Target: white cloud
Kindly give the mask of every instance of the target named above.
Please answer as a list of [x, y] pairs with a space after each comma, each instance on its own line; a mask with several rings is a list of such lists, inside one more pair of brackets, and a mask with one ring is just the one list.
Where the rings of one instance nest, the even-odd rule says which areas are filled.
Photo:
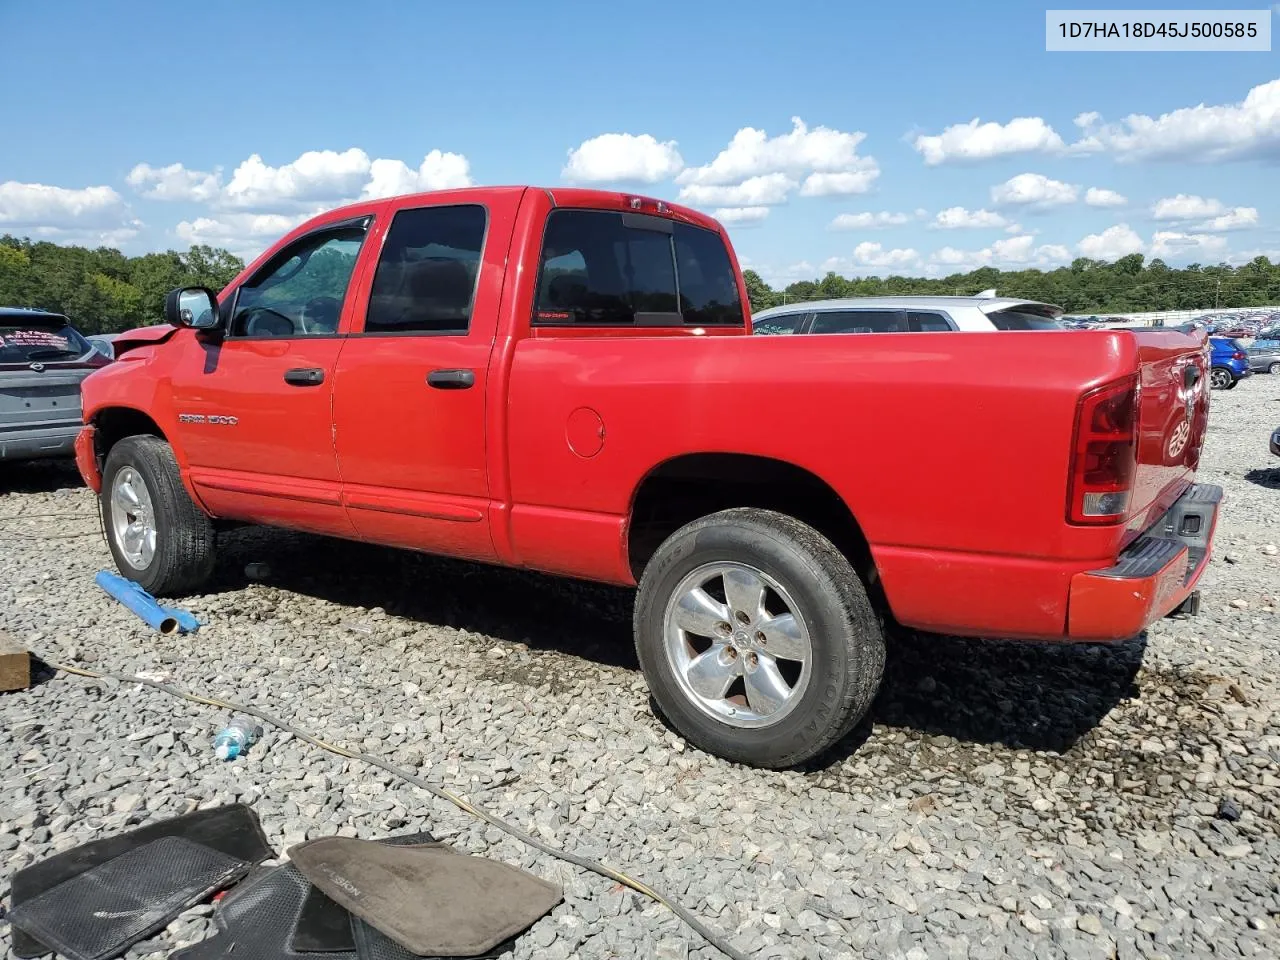
[[1250, 228], [1256, 226], [1259, 218], [1257, 209], [1250, 207], [1237, 207], [1221, 215], [1197, 224], [1195, 228], [1202, 231], [1219, 232]]
[[1035, 245], [1034, 237], [1028, 233], [997, 240], [990, 245], [978, 250], [967, 250], [946, 246], [930, 255], [930, 266], [950, 268], [954, 272], [965, 272], [986, 266], [1025, 268], [1033, 267], [1050, 268], [1062, 265], [1070, 259], [1070, 253], [1065, 247], [1058, 245]]
[[174, 230], [176, 237], [188, 245], [203, 244], [226, 248], [247, 259], [254, 257], [276, 240], [311, 216], [312, 212], [298, 214], [260, 213], [226, 213], [216, 217], [201, 217], [178, 223]]
[[796, 182], [785, 174], [779, 172], [749, 178], [740, 183], [727, 185], [691, 183], [680, 189], [679, 200], [696, 206], [725, 207], [776, 205], [784, 202], [791, 190], [795, 188]]
[[811, 129], [799, 118], [792, 117], [793, 128], [789, 133], [770, 138], [764, 130], [746, 127], [737, 131], [728, 145], [708, 164], [687, 169], [676, 178], [678, 183], [718, 185], [735, 183], [770, 173], [786, 173], [798, 178], [809, 172], [825, 173], [857, 172], [874, 166], [874, 159], [859, 157], [857, 147], [866, 138], [863, 132], [844, 132], [821, 126]]
[[1077, 245], [1077, 249], [1083, 256], [1097, 260], [1112, 261], [1131, 254], [1142, 252], [1144, 247], [1141, 237], [1126, 224], [1121, 223], [1110, 227], [1098, 234], [1090, 234], [1081, 239]]
[[1090, 206], [1097, 207], [1110, 207], [1123, 206], [1128, 203], [1127, 198], [1115, 191], [1101, 188], [1091, 187], [1085, 193], [1085, 203]]
[[921, 258], [916, 250], [909, 248], [884, 249], [880, 243], [864, 241], [856, 246], [853, 252], [853, 261], [856, 265], [869, 267], [895, 269], [917, 264]]
[[1084, 113], [1075, 119], [1084, 134], [1080, 149], [1108, 150], [1122, 161], [1151, 160], [1178, 160], [1192, 162], [1216, 162], [1236, 160], [1273, 158], [1280, 147], [1280, 78], [1251, 88], [1242, 102], [1218, 105], [1201, 104], [1177, 109], [1156, 117], [1134, 113], [1113, 124], [1102, 123], [1099, 113]]
[[1079, 187], [1049, 178], [1041, 174], [1023, 173], [1013, 177], [1004, 183], [992, 187], [990, 193], [993, 202], [999, 205], [1018, 205], [1042, 208], [1072, 203], [1078, 199]]
[[1196, 195], [1178, 194], [1176, 196], [1160, 199], [1152, 207], [1152, 218], [1159, 220], [1189, 220], [1215, 216], [1223, 212], [1224, 208], [1220, 201], [1211, 198], [1207, 199]]
[[1008, 155], [1031, 153], [1060, 153], [1066, 149], [1064, 142], [1048, 123], [1039, 117], [1019, 117], [1006, 124], [994, 122], [983, 123], [977, 118], [947, 127], [938, 135], [917, 135], [913, 146], [924, 158], [926, 164], [932, 166], [948, 162], [985, 160]]
[[1197, 259], [1208, 256], [1216, 258], [1226, 251], [1226, 237], [1204, 234], [1191, 234], [1174, 231], [1157, 231], [1153, 236], [1150, 253], [1153, 258], [1168, 259], [1172, 258], [1187, 259]]
[[416, 171], [402, 161], [390, 159], [376, 159], [370, 164], [368, 181], [361, 192], [362, 199], [373, 199], [397, 195], [472, 186], [467, 157], [454, 153], [444, 153], [437, 149], [426, 155]]
[[224, 190], [222, 199], [228, 206], [263, 210], [295, 207], [301, 203], [338, 203], [347, 198], [357, 196], [368, 181], [372, 163], [365, 151], [353, 147], [341, 153], [330, 150], [304, 152], [295, 160], [279, 167], [268, 166], [256, 152], [237, 167], [230, 182]]
[[568, 160], [562, 171], [562, 176], [567, 182], [586, 183], [634, 182], [651, 184], [670, 179], [682, 170], [685, 164], [674, 141], [660, 142], [648, 134], [607, 133], [587, 140], [568, 152]]
[[767, 217], [770, 208], [766, 206], [744, 206], [742, 207], [724, 207], [715, 209], [712, 214], [714, 218], [725, 224], [738, 224], [757, 223]]
[[910, 216], [904, 213], [885, 212], [877, 212], [843, 213], [837, 216], [831, 221], [830, 227], [838, 230], [867, 229], [877, 229], [906, 224], [911, 220]]
[[43, 184], [9, 181], [0, 184], [0, 225], [11, 225], [17, 227], [43, 227], [55, 229], [119, 228], [127, 214], [127, 208], [118, 193], [109, 186], [96, 186], [74, 189]]
[[993, 228], [1006, 227], [1009, 223], [1006, 218], [998, 213], [982, 209], [971, 211], [961, 206], [954, 206], [938, 212], [931, 226], [938, 229]]
[[809, 197], [859, 194], [868, 192], [880, 172], [875, 160], [864, 158], [859, 169], [841, 172], [817, 172], [809, 174], [805, 179], [800, 190], [800, 195]]
[[157, 200], [207, 202], [216, 198], [221, 190], [221, 171], [207, 172], [187, 169], [181, 162], [162, 167], [153, 167], [145, 163], [138, 163], [127, 176], [125, 181], [146, 198]]

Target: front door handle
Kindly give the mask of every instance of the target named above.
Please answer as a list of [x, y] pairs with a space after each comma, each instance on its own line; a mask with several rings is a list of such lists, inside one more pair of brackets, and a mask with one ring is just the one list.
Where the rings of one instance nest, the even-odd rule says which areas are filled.
[[467, 389], [475, 384], [475, 374], [473, 370], [467, 369], [438, 369], [430, 372], [427, 376], [427, 384], [438, 389]]
[[310, 386], [322, 384], [324, 377], [324, 372], [322, 368], [296, 368], [285, 371], [283, 380], [290, 385], [301, 386]]

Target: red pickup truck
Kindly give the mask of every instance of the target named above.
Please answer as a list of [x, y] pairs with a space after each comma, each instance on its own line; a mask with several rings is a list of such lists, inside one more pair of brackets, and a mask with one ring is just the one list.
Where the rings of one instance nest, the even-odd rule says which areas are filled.
[[210, 572], [220, 520], [267, 524], [638, 588], [633, 628], [640, 661], [658, 706], [688, 739], [713, 753], [758, 766], [789, 767], [822, 752], [868, 712], [882, 675], [886, 629], [894, 624], [935, 632], [1062, 641], [1126, 639], [1178, 606], [1191, 607], [1209, 552], [1222, 490], [1193, 482], [1208, 414], [1204, 343], [1178, 333], [1117, 331], [936, 332], [790, 337], [753, 336], [746, 289], [727, 235], [718, 222], [678, 205], [616, 192], [509, 187], [446, 191], [356, 204], [318, 216], [280, 240], [218, 294], [200, 287], [172, 291], [165, 306], [169, 324], [118, 340], [118, 361], [85, 380], [77, 461], [86, 481], [100, 496], [107, 538], [121, 573], [160, 596], [196, 591]]

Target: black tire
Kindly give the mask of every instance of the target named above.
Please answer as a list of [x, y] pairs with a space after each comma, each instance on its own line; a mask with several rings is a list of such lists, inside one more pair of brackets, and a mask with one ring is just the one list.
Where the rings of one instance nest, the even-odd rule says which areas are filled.
[[1276, 361], [1271, 363], [1268, 367], [1268, 373], [1275, 375], [1280, 375], [1280, 361]]
[[1210, 385], [1211, 389], [1230, 389], [1234, 387], [1236, 379], [1233, 373], [1227, 367], [1213, 367], [1210, 373]]
[[[179, 469], [170, 445], [159, 437], [140, 435], [126, 438], [116, 443], [109, 452], [104, 466], [100, 499], [101, 513], [109, 547], [121, 576], [136, 582], [154, 596], [180, 596], [194, 592], [210, 578], [215, 558], [215, 534], [211, 521], [192, 501], [181, 481]], [[113, 534], [111, 496], [115, 477], [128, 466], [140, 475], [150, 497], [156, 530], [156, 547], [149, 563], [141, 569], [127, 562]]]
[[[883, 628], [862, 584], [849, 562], [825, 536], [790, 516], [762, 509], [736, 508], [709, 515], [679, 529], [658, 548], [641, 577], [634, 616], [635, 639], [639, 660], [656, 704], [674, 728], [690, 742], [712, 754], [749, 765], [773, 769], [793, 767], [819, 755], [850, 731], [871, 707], [884, 671], [885, 647]], [[680, 685], [665, 642], [666, 610], [681, 582], [701, 566], [717, 562], [744, 563], [772, 578], [789, 593], [809, 629], [813, 667], [808, 681], [791, 711], [768, 727], [742, 728], [708, 715]]]
[[1229, 390], [1235, 389], [1238, 384], [1239, 384], [1240, 380], [1234, 377], [1225, 385], [1224, 389]]

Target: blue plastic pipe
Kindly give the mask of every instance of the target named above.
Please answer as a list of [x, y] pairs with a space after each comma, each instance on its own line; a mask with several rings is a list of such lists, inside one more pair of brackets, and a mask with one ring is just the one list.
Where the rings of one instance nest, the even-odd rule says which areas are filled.
[[190, 612], [176, 608], [165, 607], [136, 583], [106, 571], [99, 571], [94, 581], [109, 595], [123, 604], [151, 627], [165, 634], [177, 631], [184, 633], [196, 631], [200, 623]]

